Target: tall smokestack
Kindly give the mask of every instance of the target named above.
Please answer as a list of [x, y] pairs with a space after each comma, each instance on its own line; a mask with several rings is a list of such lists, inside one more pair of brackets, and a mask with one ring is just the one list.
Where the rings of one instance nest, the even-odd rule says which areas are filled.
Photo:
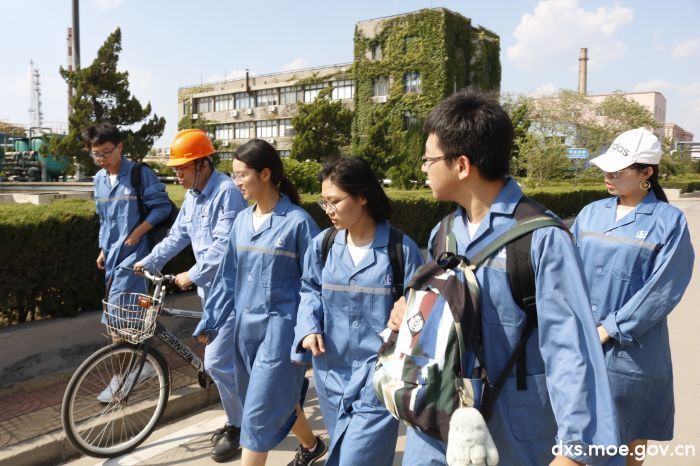
[[[67, 31], [67, 71], [73, 71], [73, 43], [72, 28], [69, 27]], [[68, 101], [68, 115], [70, 116], [72, 112], [71, 104], [72, 94], [72, 88], [69, 84], [67, 87]]]
[[587, 54], [587, 48], [580, 48], [579, 65], [579, 95], [587, 95], [587, 63], [588, 59]]
[[72, 0], [72, 18], [73, 46], [74, 70], [80, 69], [80, 40], [79, 17], [79, 0]]

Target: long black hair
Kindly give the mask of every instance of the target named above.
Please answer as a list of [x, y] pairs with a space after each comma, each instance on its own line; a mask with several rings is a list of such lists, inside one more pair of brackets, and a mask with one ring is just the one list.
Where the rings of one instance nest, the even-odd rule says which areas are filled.
[[650, 188], [654, 193], [657, 198], [662, 201], [668, 203], [668, 199], [659, 182], [659, 166], [657, 165], [635, 163], [630, 167], [639, 171], [643, 171], [647, 168], [652, 168], [652, 175], [648, 179], [650, 184]]
[[322, 170], [317, 177], [321, 183], [326, 179], [354, 197], [360, 195], [364, 196], [367, 200], [368, 211], [373, 220], [378, 223], [389, 219], [391, 214], [391, 202], [382, 187], [377, 177], [366, 160], [360, 157], [352, 156], [340, 156], [325, 163]]
[[279, 187], [280, 192], [286, 195], [295, 205], [300, 205], [301, 201], [297, 190], [293, 183], [285, 176], [282, 161], [276, 149], [269, 143], [260, 139], [252, 139], [240, 146], [235, 150], [233, 155], [234, 159], [241, 161], [259, 173], [266, 168], [270, 169], [271, 173], [271, 180], [274, 185]]

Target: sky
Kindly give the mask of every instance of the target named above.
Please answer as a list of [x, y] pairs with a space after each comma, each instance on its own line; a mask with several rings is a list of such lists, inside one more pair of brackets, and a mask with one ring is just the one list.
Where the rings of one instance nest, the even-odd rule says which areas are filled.
[[[242, 76], [247, 68], [253, 75], [353, 61], [353, 33], [355, 22], [433, 7], [446, 7], [497, 33], [501, 37], [502, 92], [542, 95], [561, 89], [577, 89], [579, 48], [588, 47], [588, 94], [597, 94], [621, 91], [659, 91], [667, 98], [667, 119], [694, 133], [694, 140], [700, 140], [700, 30], [696, 27], [700, 16], [700, 0], [454, 0], [450, 1], [402, 0], [256, 0], [80, 0], [81, 65], [89, 66], [106, 37], [118, 26], [122, 32], [122, 49], [119, 68], [128, 71], [131, 91], [142, 103], [151, 102], [154, 112], [167, 118], [165, 133], [154, 145], [167, 147], [177, 130], [177, 88]], [[67, 88], [58, 71], [60, 66], [67, 67], [66, 34], [71, 22], [71, 0], [0, 0], [0, 41], [3, 59], [0, 68], [0, 119], [28, 125], [30, 100], [29, 61], [40, 71], [44, 122], [66, 123]]]

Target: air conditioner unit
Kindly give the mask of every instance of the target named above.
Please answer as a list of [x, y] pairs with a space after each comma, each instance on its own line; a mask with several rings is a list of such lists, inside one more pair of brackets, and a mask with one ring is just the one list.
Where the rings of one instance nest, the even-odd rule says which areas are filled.
[[229, 141], [227, 140], [225, 141], [223, 141], [222, 145], [226, 147], [230, 146], [229, 145]]
[[198, 115], [197, 113], [193, 113], [191, 117], [192, 120], [194, 120], [198, 119]]
[[275, 143], [276, 142], [274, 138], [270, 138], [269, 142], [274, 145]]
[[377, 96], [376, 99], [377, 102], [382, 103], [386, 103], [387, 101], [387, 96]]
[[231, 110], [230, 115], [231, 117], [236, 118], [238, 115], [238, 111], [236, 110]]
[[270, 105], [268, 106], [267, 106], [266, 110], [271, 113], [276, 112], [276, 106], [274, 105]]
[[253, 110], [252, 108], [248, 108], [245, 110], [245, 114], [247, 115], [251, 115], [253, 114]]

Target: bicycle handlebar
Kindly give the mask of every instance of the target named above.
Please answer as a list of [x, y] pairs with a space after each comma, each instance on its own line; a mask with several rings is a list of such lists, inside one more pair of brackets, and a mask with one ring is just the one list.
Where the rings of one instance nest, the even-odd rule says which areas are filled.
[[171, 283], [175, 281], [175, 275], [163, 275], [159, 273], [153, 274], [148, 271], [144, 269], [143, 273], [146, 278], [155, 283], [167, 282]]

